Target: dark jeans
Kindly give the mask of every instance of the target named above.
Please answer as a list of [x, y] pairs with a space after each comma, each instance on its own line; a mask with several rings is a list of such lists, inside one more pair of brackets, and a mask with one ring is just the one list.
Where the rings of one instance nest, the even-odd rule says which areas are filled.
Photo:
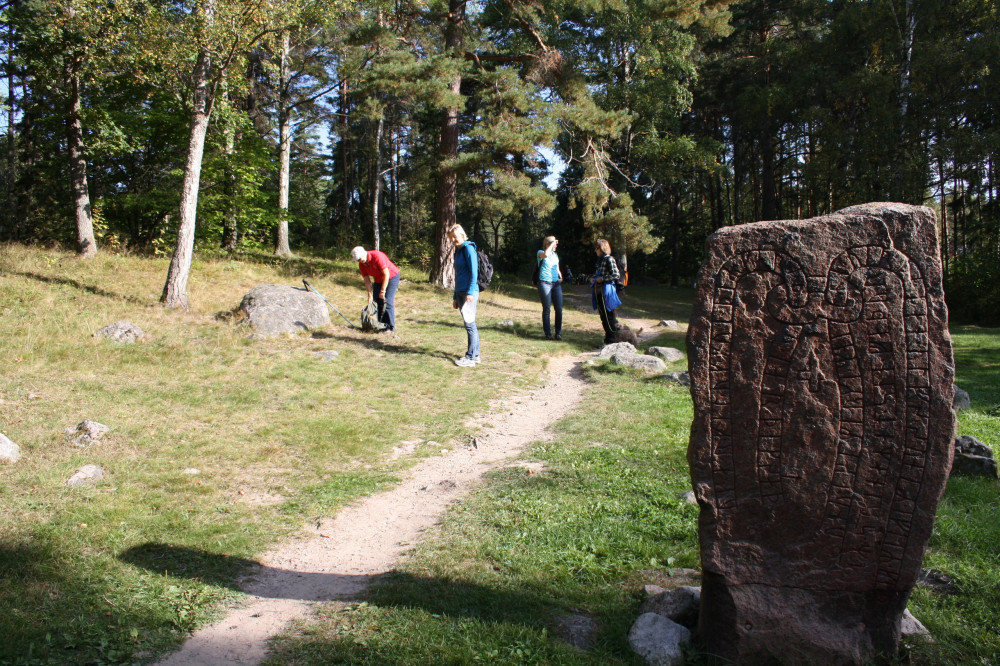
[[543, 330], [546, 337], [550, 337], [552, 333], [550, 322], [550, 307], [555, 307], [555, 334], [560, 336], [562, 326], [563, 304], [563, 296], [561, 284], [557, 282], [550, 282], [540, 281], [537, 286], [543, 310], [542, 315]]
[[385, 324], [388, 330], [394, 330], [395, 325], [394, 304], [394, 299], [400, 280], [400, 275], [397, 274], [388, 281], [386, 288], [386, 295], [384, 300], [380, 297], [381, 289], [381, 283], [375, 282], [373, 285], [373, 299], [378, 307], [379, 317], [379, 321]]
[[595, 283], [593, 287], [598, 312], [600, 316], [605, 335], [604, 340], [605, 344], [610, 344], [615, 342], [615, 334], [619, 328], [617, 317], [614, 310], [607, 310], [603, 295], [603, 284], [599, 283]]

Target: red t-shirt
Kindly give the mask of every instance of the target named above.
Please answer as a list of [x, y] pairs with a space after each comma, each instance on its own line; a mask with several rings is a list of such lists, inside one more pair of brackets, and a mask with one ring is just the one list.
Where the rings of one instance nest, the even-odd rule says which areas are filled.
[[399, 269], [389, 259], [384, 252], [371, 250], [373, 251], [367, 251], [367, 260], [363, 263], [359, 263], [359, 269], [362, 276], [366, 275], [373, 279], [373, 282], [381, 283], [384, 278], [384, 270], [389, 269], [389, 279], [391, 279], [399, 274]]

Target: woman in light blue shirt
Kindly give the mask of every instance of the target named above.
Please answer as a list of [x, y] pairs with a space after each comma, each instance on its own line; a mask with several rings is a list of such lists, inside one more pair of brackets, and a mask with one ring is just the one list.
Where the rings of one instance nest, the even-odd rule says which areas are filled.
[[[553, 235], [543, 238], [542, 249], [538, 251], [536, 259], [538, 267], [538, 282], [537, 286], [543, 310], [542, 315], [543, 330], [546, 339], [562, 340], [561, 335], [563, 308], [563, 295], [561, 286], [563, 278], [559, 265], [559, 258], [556, 252], [558, 241]], [[555, 308], [555, 331], [553, 335], [550, 319], [550, 306]]]

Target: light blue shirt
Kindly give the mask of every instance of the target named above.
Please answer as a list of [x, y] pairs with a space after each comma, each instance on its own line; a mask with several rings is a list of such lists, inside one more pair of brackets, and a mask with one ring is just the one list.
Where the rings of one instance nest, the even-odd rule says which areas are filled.
[[542, 251], [538, 251], [538, 258], [541, 262], [539, 268], [539, 281], [548, 282], [557, 282], [560, 278], [558, 269], [559, 259], [557, 253], [553, 252], [549, 256], [542, 258]]

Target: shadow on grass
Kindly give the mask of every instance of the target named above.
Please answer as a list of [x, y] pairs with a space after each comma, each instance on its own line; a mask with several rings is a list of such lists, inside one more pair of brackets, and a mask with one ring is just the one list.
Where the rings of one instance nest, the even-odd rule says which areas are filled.
[[477, 617], [508, 622], [526, 622], [550, 603], [537, 594], [497, 590], [473, 584], [393, 572], [377, 575], [304, 572], [265, 566], [246, 558], [231, 557], [194, 548], [160, 543], [146, 543], [126, 550], [118, 555], [119, 560], [147, 571], [224, 587], [266, 598], [313, 601], [357, 599], [368, 595], [370, 584], [379, 580], [377, 600], [381, 605], [417, 608], [431, 613], [462, 617]]
[[81, 571], [78, 560], [36, 534], [31, 545], [0, 544], [0, 626], [3, 630], [3, 639], [0, 643], [0, 664], [22, 666], [49, 664], [91, 664], [136, 663], [137, 654], [171, 644], [184, 629], [158, 609], [142, 602], [122, 605], [120, 591], [113, 588], [115, 582], [96, 571]]
[[98, 296], [124, 301], [132, 304], [148, 306], [151, 302], [131, 296], [120, 294], [102, 289], [92, 285], [88, 285], [70, 278], [47, 276], [29, 272], [9, 271], [8, 274], [23, 277], [45, 283], [50, 284], [55, 284], [72, 287]]

